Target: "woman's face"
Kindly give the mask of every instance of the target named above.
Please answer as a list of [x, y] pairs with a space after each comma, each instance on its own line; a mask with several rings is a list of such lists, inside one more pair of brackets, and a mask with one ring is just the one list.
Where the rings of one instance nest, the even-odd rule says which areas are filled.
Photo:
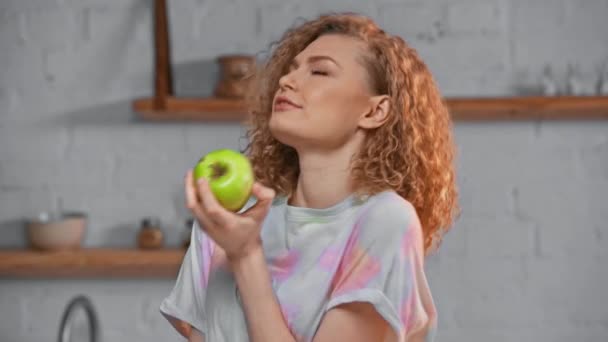
[[372, 96], [367, 71], [361, 63], [361, 58], [365, 48], [364, 43], [354, 38], [343, 35], [332, 34], [320, 36], [296, 56], [287, 74], [283, 75], [279, 81], [279, 88], [274, 97], [272, 113], [269, 124], [271, 132], [275, 138], [285, 144], [295, 148], [316, 149], [322, 150], [339, 148], [349, 141], [361, 127], [361, 117], [372, 109], [370, 100]]

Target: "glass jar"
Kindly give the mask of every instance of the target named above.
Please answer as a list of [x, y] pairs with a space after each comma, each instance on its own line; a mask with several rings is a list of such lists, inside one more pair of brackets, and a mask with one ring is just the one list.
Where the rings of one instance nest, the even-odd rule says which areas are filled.
[[160, 219], [155, 217], [147, 217], [142, 219], [140, 228], [137, 239], [138, 247], [142, 249], [157, 249], [162, 247], [164, 240], [164, 235], [162, 231], [160, 223]]

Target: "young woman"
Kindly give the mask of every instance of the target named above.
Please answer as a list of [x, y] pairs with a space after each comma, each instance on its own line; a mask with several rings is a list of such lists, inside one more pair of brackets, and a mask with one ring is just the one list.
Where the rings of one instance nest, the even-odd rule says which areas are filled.
[[173, 290], [161, 305], [161, 311], [178, 330], [191, 341], [265, 341], [432, 341], [436, 329], [437, 315], [424, 270], [424, 256], [437, 247], [442, 235], [451, 225], [457, 211], [457, 195], [453, 165], [454, 149], [449, 115], [430, 72], [415, 51], [400, 38], [386, 33], [367, 17], [352, 14], [325, 15], [287, 31], [257, 75], [251, 98], [251, 123], [247, 153], [253, 165], [257, 181], [253, 189], [254, 203], [237, 214], [222, 209], [204, 181], [194, 183], [190, 169], [185, 180], [186, 203], [196, 218], [191, 243]]

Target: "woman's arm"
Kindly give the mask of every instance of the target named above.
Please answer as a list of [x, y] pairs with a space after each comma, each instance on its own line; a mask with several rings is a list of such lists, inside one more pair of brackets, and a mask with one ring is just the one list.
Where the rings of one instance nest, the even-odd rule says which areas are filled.
[[191, 336], [191, 331], [193, 330], [190, 324], [186, 322], [173, 317], [168, 316], [168, 319], [171, 324], [175, 329], [178, 333], [187, 339]]
[[374, 341], [397, 341], [395, 334], [388, 324], [377, 312], [371, 304], [363, 302], [354, 302], [335, 307], [326, 313], [314, 338], [313, 342], [338, 341], [351, 341], [355, 342]]
[[231, 262], [231, 268], [235, 277], [244, 309], [248, 327], [249, 337], [251, 342], [269, 342], [278, 341], [282, 342], [295, 341], [288, 328], [282, 314], [280, 307], [273, 291], [270, 279], [271, 279], [261, 246], [240, 259]]
[[[290, 342], [295, 340], [287, 326], [271, 285], [270, 276], [261, 247], [240, 260], [230, 262], [238, 286], [248, 326], [250, 341], [255, 342], [265, 341], [272, 342]], [[352, 303], [341, 305], [328, 311], [323, 318], [318, 331], [314, 339], [315, 342], [344, 341], [360, 342], [375, 341], [384, 341], [388, 336], [389, 328], [387, 323], [375, 310], [369, 303]]]
[[189, 342], [205, 342], [204, 336], [196, 329], [192, 328], [191, 331], [191, 333], [188, 339]]
[[190, 342], [204, 342], [204, 338], [203, 334], [186, 322], [169, 316], [169, 321], [176, 330], [176, 331]]

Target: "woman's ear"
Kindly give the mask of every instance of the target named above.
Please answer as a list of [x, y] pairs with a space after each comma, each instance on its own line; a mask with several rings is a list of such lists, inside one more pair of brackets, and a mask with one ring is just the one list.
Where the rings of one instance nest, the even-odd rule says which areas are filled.
[[370, 98], [370, 105], [367, 112], [361, 116], [359, 123], [359, 127], [366, 129], [371, 129], [379, 127], [387, 121], [390, 109], [390, 103], [388, 95], [378, 95]]

